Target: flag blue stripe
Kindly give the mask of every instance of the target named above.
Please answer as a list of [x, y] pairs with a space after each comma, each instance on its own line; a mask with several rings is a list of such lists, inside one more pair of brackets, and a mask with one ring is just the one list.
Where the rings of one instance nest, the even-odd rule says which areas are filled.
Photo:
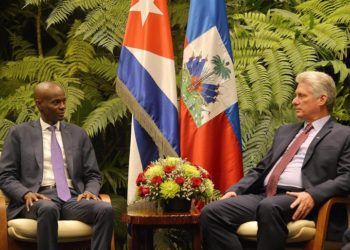
[[189, 17], [186, 34], [189, 43], [201, 35], [212, 27], [216, 26], [223, 42], [232, 60], [233, 60], [232, 50], [231, 45], [228, 25], [226, 13], [226, 9], [225, 0], [191, 0], [189, 13]]
[[236, 102], [236, 103], [232, 105], [227, 109], [225, 111], [227, 117], [232, 127], [237, 139], [238, 140], [242, 150], [241, 137], [240, 124], [239, 113], [238, 102]]
[[154, 81], [147, 71], [145, 69], [137, 60], [127, 48], [123, 47], [121, 53], [118, 71], [118, 75], [120, 79], [126, 86], [146, 112], [149, 114], [165, 137], [173, 147], [178, 154], [179, 152], [178, 117], [178, 113], [176, 108], [169, 99]]
[[159, 152], [157, 148], [157, 147], [152, 139], [149, 135], [142, 127], [137, 121], [138, 120], [134, 119], [134, 125], [135, 137], [137, 144], [142, 164], [142, 168], [145, 169], [151, 161], [152, 161], [156, 160], [159, 156]]

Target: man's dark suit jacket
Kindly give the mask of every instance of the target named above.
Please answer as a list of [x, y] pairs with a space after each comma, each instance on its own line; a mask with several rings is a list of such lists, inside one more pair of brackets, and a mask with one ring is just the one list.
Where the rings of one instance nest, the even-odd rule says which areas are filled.
[[[302, 168], [302, 178], [303, 186], [306, 192], [310, 193], [314, 200], [315, 204], [314, 215], [319, 207], [330, 198], [334, 196], [342, 196], [350, 194], [350, 127], [344, 126], [329, 119], [312, 141], [306, 153]], [[303, 126], [303, 124], [284, 125], [277, 130], [270, 150], [260, 163], [236, 184], [230, 187], [227, 191], [234, 191], [238, 194], [257, 193], [261, 192], [264, 180], [267, 175], [286, 149], [293, 139]], [[329, 238], [339, 238], [339, 236], [347, 225], [346, 212], [343, 207], [335, 207], [330, 225], [332, 233]]]
[[[25, 207], [23, 197], [28, 191], [37, 192], [41, 185], [43, 174], [43, 146], [42, 131], [39, 120], [33, 122], [29, 122], [14, 126], [10, 131], [4, 145], [0, 160], [0, 187], [10, 199], [10, 203], [7, 210], [8, 220], [13, 218]], [[75, 190], [79, 193], [87, 191], [97, 195], [99, 192], [101, 184], [101, 178], [93, 147], [87, 135], [83, 129], [75, 125], [63, 122], [62, 121], [60, 126], [64, 150], [66, 157], [68, 172], [73, 184]]]

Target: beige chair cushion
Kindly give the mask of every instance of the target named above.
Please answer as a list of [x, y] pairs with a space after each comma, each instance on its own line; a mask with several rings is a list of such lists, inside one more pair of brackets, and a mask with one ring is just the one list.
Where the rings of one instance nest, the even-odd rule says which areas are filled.
[[[60, 243], [67, 242], [74, 242], [78, 241], [89, 240], [92, 234], [92, 230], [91, 226], [79, 221], [73, 220], [59, 220], [58, 223], [58, 240]], [[19, 218], [8, 221], [8, 233], [11, 238], [21, 241], [34, 242], [36, 241], [37, 221], [32, 219]]]
[[[288, 223], [287, 228], [288, 226], [289, 233], [287, 241], [289, 243], [306, 241], [310, 240], [314, 238], [316, 232], [315, 223], [314, 221], [304, 220], [299, 220], [297, 221]], [[256, 241], [257, 232], [258, 228], [257, 223], [256, 221], [252, 221], [242, 224], [237, 230], [237, 234], [242, 238], [247, 240]]]

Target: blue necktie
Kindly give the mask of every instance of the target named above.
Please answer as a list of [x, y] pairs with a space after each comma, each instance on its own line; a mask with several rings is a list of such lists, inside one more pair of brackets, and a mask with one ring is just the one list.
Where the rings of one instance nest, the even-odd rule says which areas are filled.
[[58, 143], [55, 132], [56, 127], [54, 126], [50, 126], [49, 129], [51, 132], [51, 158], [53, 169], [54, 176], [56, 184], [56, 188], [58, 196], [61, 200], [66, 201], [70, 199], [71, 197], [70, 191], [68, 186], [67, 181], [64, 170], [64, 162], [62, 154], [62, 151]]

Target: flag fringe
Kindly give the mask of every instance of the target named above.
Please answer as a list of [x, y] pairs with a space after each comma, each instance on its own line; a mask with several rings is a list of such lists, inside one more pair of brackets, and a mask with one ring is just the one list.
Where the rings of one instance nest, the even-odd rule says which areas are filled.
[[159, 156], [171, 156], [178, 157], [177, 153], [169, 142], [165, 137], [153, 120], [145, 110], [140, 106], [138, 102], [125, 85], [119, 78], [116, 78], [115, 84], [116, 86], [116, 90], [119, 96], [123, 101], [126, 105], [135, 118], [151, 137], [158, 148], [159, 152]]

